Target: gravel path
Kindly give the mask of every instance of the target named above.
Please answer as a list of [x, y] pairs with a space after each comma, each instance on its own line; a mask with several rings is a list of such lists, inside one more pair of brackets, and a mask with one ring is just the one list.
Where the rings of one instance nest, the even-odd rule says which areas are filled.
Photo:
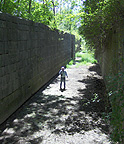
[[67, 71], [69, 77], [66, 82], [66, 91], [60, 91], [59, 88], [60, 81], [60, 77], [58, 77], [47, 86], [44, 90], [40, 90], [28, 101], [15, 113], [0, 127], [0, 143], [3, 144], [111, 144], [109, 137], [109, 125], [105, 123], [105, 122], [102, 118], [102, 114], [105, 110], [104, 101], [103, 97], [104, 97], [105, 88], [103, 80], [100, 71], [99, 66], [94, 64], [94, 65], [87, 66], [85, 65], [77, 67], [72, 65]]

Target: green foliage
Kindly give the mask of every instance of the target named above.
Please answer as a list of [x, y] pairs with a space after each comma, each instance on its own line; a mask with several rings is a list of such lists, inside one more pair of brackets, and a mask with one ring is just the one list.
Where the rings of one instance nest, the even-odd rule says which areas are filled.
[[112, 75], [107, 78], [108, 79], [108, 83], [107, 86], [109, 93], [108, 91], [108, 95], [112, 108], [112, 112], [110, 113], [112, 129], [112, 133], [111, 136], [114, 141], [116, 141], [121, 142], [121, 141], [124, 137], [124, 132], [123, 125], [124, 119], [123, 119], [124, 103], [124, 87], [123, 89], [124, 85], [124, 73], [118, 73], [117, 75], [113, 76]]
[[[75, 55], [75, 57], [76, 61], [72, 60], [69, 62], [70, 63], [65, 66], [68, 68], [72, 67], [71, 66], [71, 65], [76, 64], [77, 68], [79, 65], [88, 65], [92, 63], [93, 65], [93, 63], [97, 63], [97, 61], [94, 57], [94, 53], [90, 51], [89, 52], [86, 48], [85, 50], [82, 50], [82, 52], [77, 52]], [[93, 96], [96, 97], [96, 95]]]
[[74, 34], [78, 40], [81, 38], [78, 33], [78, 25], [80, 16], [78, 13], [79, 9], [78, 11], [79, 6], [78, 5], [80, 4], [81, 0], [64, 0], [66, 1], [60, 0], [27, 0], [1, 0], [0, 3], [0, 11], [19, 17], [37, 22], [42, 23], [49, 26], [52, 29], [58, 29], [61, 31], [63, 31]]
[[41, 2], [41, 3], [34, 0], [28, 0], [30, 1], [24, 0], [2, 0], [4, 1], [0, 2], [0, 10], [5, 13], [8, 13], [15, 16], [21, 17], [25, 19], [34, 20], [32, 21], [43, 23], [47, 25], [49, 25], [50, 20], [54, 17], [53, 14], [53, 12], [49, 9], [53, 6], [52, 5], [50, 1], [46, 1], [45, 3]]
[[111, 30], [114, 25], [116, 25], [116, 27], [123, 18], [124, 12], [124, 4], [123, 0], [103, 0], [98, 0], [94, 1], [90, 0], [86, 0], [84, 3], [84, 7], [82, 7], [81, 19], [81, 25], [79, 29], [80, 33], [85, 39], [88, 46], [88, 47], [93, 47], [97, 48], [98, 44], [100, 46], [101, 43], [105, 42], [105, 41], [107, 38], [108, 34]]
[[92, 98], [88, 99], [84, 99], [82, 100], [83, 104], [83, 106], [87, 106], [92, 103], [99, 103], [101, 100], [98, 95], [97, 93], [94, 93]]
[[76, 57], [80, 57], [81, 58], [77, 61], [83, 64], [91, 63], [94, 64], [92, 63], [97, 63], [97, 61], [94, 57], [94, 54], [90, 52], [87, 52], [83, 53], [78, 53], [77, 52]]
[[[79, 6], [81, 2], [81, 0], [71, 0], [67, 1], [67, 0], [66, 1], [58, 0], [60, 1], [60, 7], [58, 4], [58, 12], [56, 14], [56, 18], [55, 16], [56, 22], [56, 28], [62, 31], [64, 31], [72, 34], [75, 35], [76, 39], [77, 40], [78, 40], [82, 37], [79, 34], [78, 30], [79, 24], [80, 15], [79, 12]], [[62, 1], [62, 4], [61, 2]]]
[[[81, 25], [79, 29], [81, 35], [85, 38], [87, 47], [90, 48], [100, 49], [105, 43], [107, 41], [108, 35], [115, 26], [117, 29], [120, 24], [124, 19], [124, 1], [122, 0], [88, 0], [84, 1], [84, 7], [82, 7], [80, 15], [81, 15]], [[112, 76], [114, 75], [109, 76], [108, 82], [108, 90], [110, 90], [108, 94], [112, 109], [112, 112], [106, 117], [110, 118], [112, 127], [112, 139], [121, 143], [121, 142], [124, 137], [123, 123], [124, 119], [123, 120], [124, 102], [124, 97], [123, 99], [124, 93], [124, 73], [117, 73], [119, 74]]]
[[66, 66], [66, 68], [70, 68], [70, 66], [74, 64], [74, 60], [71, 60]]
[[73, 65], [74, 61], [72, 59], [69, 63], [69, 65]]

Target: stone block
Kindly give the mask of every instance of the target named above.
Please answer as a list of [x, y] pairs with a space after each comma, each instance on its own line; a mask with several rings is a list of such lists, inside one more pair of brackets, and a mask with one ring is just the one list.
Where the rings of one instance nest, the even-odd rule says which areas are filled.
[[22, 31], [29, 31], [29, 26], [25, 24], [22, 25], [21, 23], [18, 23], [18, 29]]
[[5, 28], [6, 26], [6, 21], [2, 20], [0, 20], [0, 28]]
[[18, 39], [18, 30], [14, 28], [13, 30], [12, 28], [12, 39], [13, 41], [17, 41]]
[[6, 77], [6, 83], [9, 84], [10, 82], [10, 78], [11, 80], [10, 75], [11, 74], [7, 74]]
[[5, 65], [5, 58], [4, 60], [5, 55], [0, 55], [0, 67], [4, 67]]
[[0, 41], [3, 41], [4, 37], [3, 38], [4, 30], [4, 29], [0, 27]]
[[9, 55], [7, 54], [4, 55], [4, 60], [5, 66], [9, 65]]
[[2, 78], [1, 76], [2, 86], [2, 90], [6, 88], [7, 82], [6, 81], [6, 77], [5, 74]]
[[1, 123], [9, 117], [7, 116], [10, 116], [13, 112], [14, 110], [20, 107], [22, 103], [24, 103], [22, 96], [21, 90], [16, 91], [15, 93], [13, 93], [7, 97], [6, 97], [0, 101], [0, 106], [1, 104], [2, 109], [0, 109], [0, 115], [1, 113], [0, 122]]
[[3, 66], [4, 75], [7, 75], [8, 73], [8, 67], [6, 65], [4, 68]]
[[7, 84], [7, 90], [6, 88], [7, 94], [7, 96], [11, 94], [12, 92], [12, 87], [10, 83]]
[[18, 79], [14, 79], [13, 82], [13, 91], [16, 91], [19, 87], [19, 83]]
[[8, 41], [11, 41], [13, 36], [12, 31], [12, 29], [8, 28], [6, 34], [7, 32], [7, 37]]
[[2, 66], [2, 55], [0, 55], [0, 69]]
[[17, 45], [18, 43], [18, 49], [19, 53], [21, 50], [22, 52], [24, 48], [23, 44], [23, 41], [18, 41]]
[[4, 98], [8, 96], [8, 89], [6, 85], [6, 88], [2, 89], [2, 97], [0, 98]]
[[13, 29], [14, 27], [15, 29], [14, 24], [10, 19], [10, 21], [6, 21], [6, 27], [9, 29]]
[[5, 73], [4, 71], [5, 67], [1, 67], [0, 70], [0, 77], [2, 77], [6, 74]]
[[8, 41], [4, 41], [4, 52], [5, 54], [9, 54], [10, 46], [9, 47], [9, 42]]
[[6, 14], [1, 12], [0, 10], [0, 19], [2, 20], [6, 20]]
[[19, 40], [23, 41], [28, 40], [28, 32], [27, 31], [23, 31], [19, 30], [21, 31], [18, 30], [18, 40]]
[[2, 41], [0, 41], [0, 55], [6, 54], [5, 53], [4, 42]]

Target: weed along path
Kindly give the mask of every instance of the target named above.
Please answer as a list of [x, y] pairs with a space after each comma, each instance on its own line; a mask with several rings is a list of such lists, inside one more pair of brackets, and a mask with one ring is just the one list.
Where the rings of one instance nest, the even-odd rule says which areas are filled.
[[88, 66], [84, 65], [78, 67], [74, 66], [74, 65], [67, 69], [66, 70], [69, 76], [66, 82], [66, 90], [62, 92], [63, 91], [59, 91], [60, 77], [58, 77], [51, 82], [44, 90], [40, 90], [28, 101], [13, 115], [9, 118], [5, 124], [1, 126], [0, 131], [0, 143], [3, 144], [110, 144], [109, 137], [109, 126], [102, 118], [102, 114], [105, 110], [104, 101], [104, 96], [105, 88], [103, 80], [100, 71], [98, 64], [93, 64]]

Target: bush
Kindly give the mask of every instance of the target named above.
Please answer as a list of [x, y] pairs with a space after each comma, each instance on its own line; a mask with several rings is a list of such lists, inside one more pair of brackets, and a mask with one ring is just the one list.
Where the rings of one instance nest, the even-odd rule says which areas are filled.
[[93, 53], [85, 52], [86, 53], [82, 52], [84, 53], [78, 53], [77, 52], [76, 57], [79, 57], [82, 58], [76, 61], [86, 64], [89, 63], [97, 63], [97, 61], [94, 57], [94, 54]]
[[72, 59], [69, 63], [69, 64], [66, 65], [66, 68], [70, 68], [71, 64], [72, 66], [74, 62]]

